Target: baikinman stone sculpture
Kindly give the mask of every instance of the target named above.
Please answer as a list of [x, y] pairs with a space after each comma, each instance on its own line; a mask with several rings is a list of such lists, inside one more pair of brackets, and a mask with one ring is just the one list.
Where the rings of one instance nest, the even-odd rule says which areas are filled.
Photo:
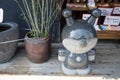
[[62, 13], [66, 20], [66, 24], [64, 28], [63, 27], [62, 36], [62, 43], [64, 47], [65, 48], [59, 49], [58, 54], [58, 60], [62, 62], [62, 70], [64, 74], [69, 75], [86, 75], [90, 73], [91, 69], [90, 61], [93, 61], [95, 58], [95, 50], [94, 48], [97, 42], [96, 30], [94, 29], [94, 25], [96, 18], [99, 18], [101, 14], [101, 11], [98, 9], [96, 8], [91, 11], [91, 15], [86, 21], [84, 20], [74, 20], [72, 17], [72, 11], [69, 9], [64, 9]]

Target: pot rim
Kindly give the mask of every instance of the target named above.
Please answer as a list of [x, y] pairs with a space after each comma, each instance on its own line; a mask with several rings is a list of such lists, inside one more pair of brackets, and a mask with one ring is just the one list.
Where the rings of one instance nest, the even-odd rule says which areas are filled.
[[46, 40], [50, 39], [50, 35], [49, 35], [46, 37], [42, 38], [38, 37], [38, 38], [37, 37], [33, 37], [33, 38], [28, 37], [29, 33], [28, 31], [25, 36], [26, 39], [33, 40], [37, 40], [35, 39], [39, 40], [38, 39], [43, 41], [48, 41]]

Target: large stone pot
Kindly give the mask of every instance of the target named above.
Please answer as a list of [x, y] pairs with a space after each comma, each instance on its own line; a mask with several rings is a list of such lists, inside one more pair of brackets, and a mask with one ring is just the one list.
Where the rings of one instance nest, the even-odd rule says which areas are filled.
[[19, 35], [18, 25], [15, 23], [0, 23], [0, 63], [3, 63], [8, 61], [12, 58], [15, 53], [15, 51], [17, 47], [17, 42], [3, 43], [2, 45], [2, 42], [4, 42], [18, 39]]
[[28, 37], [29, 33], [28, 35], [27, 33], [25, 41], [25, 46], [27, 53], [29, 59], [34, 63], [42, 63], [48, 61], [48, 60], [50, 56], [50, 51], [51, 53], [50, 49], [51, 49], [50, 37], [42, 38], [30, 38]]

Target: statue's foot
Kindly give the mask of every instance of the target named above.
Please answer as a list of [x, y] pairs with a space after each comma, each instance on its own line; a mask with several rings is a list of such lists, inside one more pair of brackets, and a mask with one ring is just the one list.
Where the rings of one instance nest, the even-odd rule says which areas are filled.
[[62, 70], [64, 74], [69, 75], [76, 75], [77, 73], [76, 69], [72, 69], [74, 70], [66, 68], [63, 62], [62, 64]]
[[88, 67], [85, 69], [77, 69], [77, 74], [80, 75], [88, 75], [89, 74], [91, 70], [91, 66], [89, 64]]
[[89, 66], [85, 69], [70, 69], [66, 68], [64, 64], [62, 62], [62, 70], [64, 74], [69, 75], [88, 75], [90, 73], [91, 69], [90, 65], [87, 65]]

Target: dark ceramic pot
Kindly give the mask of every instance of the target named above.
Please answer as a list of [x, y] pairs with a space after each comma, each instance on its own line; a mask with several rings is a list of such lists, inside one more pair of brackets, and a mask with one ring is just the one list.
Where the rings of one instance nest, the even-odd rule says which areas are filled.
[[34, 63], [42, 63], [48, 61], [48, 60], [50, 56], [50, 54], [51, 50], [50, 52], [51, 46], [50, 41], [50, 37], [44, 38], [29, 38], [28, 35], [27, 33], [25, 41], [25, 46], [27, 53], [29, 59]]
[[[15, 23], [0, 23], [0, 42], [11, 41], [9, 40], [14, 40], [18, 39], [19, 35], [18, 25]], [[0, 44], [0, 63], [3, 63], [8, 61], [12, 58], [15, 53], [16, 47], [17, 49], [17, 43], [19, 42], [10, 42], [12, 43], [8, 43]]]

